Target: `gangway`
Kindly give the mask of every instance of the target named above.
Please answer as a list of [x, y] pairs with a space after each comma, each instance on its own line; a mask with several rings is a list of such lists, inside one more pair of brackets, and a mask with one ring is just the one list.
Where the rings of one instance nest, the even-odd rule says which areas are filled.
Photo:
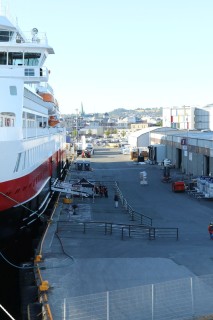
[[91, 187], [85, 187], [80, 184], [80, 182], [72, 184], [73, 183], [57, 180], [59, 181], [55, 181], [53, 185], [51, 186], [51, 190], [57, 192], [64, 193], [76, 196], [85, 197], [92, 197], [94, 193], [94, 189], [90, 186]]

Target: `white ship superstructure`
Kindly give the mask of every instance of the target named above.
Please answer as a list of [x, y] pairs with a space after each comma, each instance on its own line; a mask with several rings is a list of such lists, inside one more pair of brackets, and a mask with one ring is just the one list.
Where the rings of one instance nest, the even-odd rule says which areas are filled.
[[53, 48], [49, 46], [45, 34], [41, 35], [35, 27], [26, 37], [21, 31], [18, 26], [11, 21], [6, 15], [0, 17], [0, 95], [1, 99], [0, 108], [0, 145], [1, 149], [0, 162], [0, 211], [4, 211], [13, 207], [22, 206], [42, 194], [42, 198], [36, 201], [38, 209], [45, 197], [45, 191], [50, 190], [50, 180], [59, 176], [63, 170], [66, 161], [65, 154], [65, 128], [61, 127], [58, 103], [55, 99], [53, 89], [48, 85], [49, 71], [44, 65], [49, 54], [54, 54]]

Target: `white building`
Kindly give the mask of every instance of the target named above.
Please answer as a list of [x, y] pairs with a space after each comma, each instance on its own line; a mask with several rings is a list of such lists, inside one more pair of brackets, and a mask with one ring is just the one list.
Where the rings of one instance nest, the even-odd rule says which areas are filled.
[[131, 133], [128, 137], [128, 142], [131, 146], [133, 148], [148, 147], [150, 144], [150, 132], [152, 132], [158, 129], [160, 127], [150, 127]]
[[184, 129], [193, 130], [194, 128], [194, 113], [195, 107], [185, 106], [181, 107], [179, 107], [163, 108], [163, 127], [169, 127], [177, 129]]
[[213, 131], [213, 103], [202, 108], [196, 108], [195, 111], [194, 115], [195, 127], [198, 130], [208, 130]]
[[213, 131], [213, 104], [209, 104], [209, 105], [202, 107], [195, 107], [185, 106], [181, 107], [163, 108], [163, 127], [169, 127], [178, 129], [193, 130], [208, 130]]

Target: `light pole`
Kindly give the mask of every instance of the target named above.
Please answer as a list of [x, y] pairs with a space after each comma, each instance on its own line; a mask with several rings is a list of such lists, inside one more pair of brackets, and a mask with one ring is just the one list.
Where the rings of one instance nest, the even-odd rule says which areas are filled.
[[78, 144], [78, 107], [76, 110], [76, 138]]

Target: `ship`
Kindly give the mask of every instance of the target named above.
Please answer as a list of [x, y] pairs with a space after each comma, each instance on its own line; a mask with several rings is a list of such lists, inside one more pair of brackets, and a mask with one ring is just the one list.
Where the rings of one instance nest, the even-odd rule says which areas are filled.
[[46, 61], [49, 55], [55, 53], [53, 48], [48, 43], [47, 36], [34, 27], [28, 32], [24, 33], [15, 20], [1, 8], [0, 23], [0, 94], [1, 98], [0, 109], [0, 148], [1, 152], [0, 159], [0, 232], [2, 236], [8, 237], [28, 226], [38, 219], [45, 211], [52, 196], [51, 186], [53, 181], [62, 178], [67, 166], [66, 155], [66, 130], [60, 114], [59, 104], [55, 96], [53, 88], [49, 84], [50, 71], [46, 66]]

